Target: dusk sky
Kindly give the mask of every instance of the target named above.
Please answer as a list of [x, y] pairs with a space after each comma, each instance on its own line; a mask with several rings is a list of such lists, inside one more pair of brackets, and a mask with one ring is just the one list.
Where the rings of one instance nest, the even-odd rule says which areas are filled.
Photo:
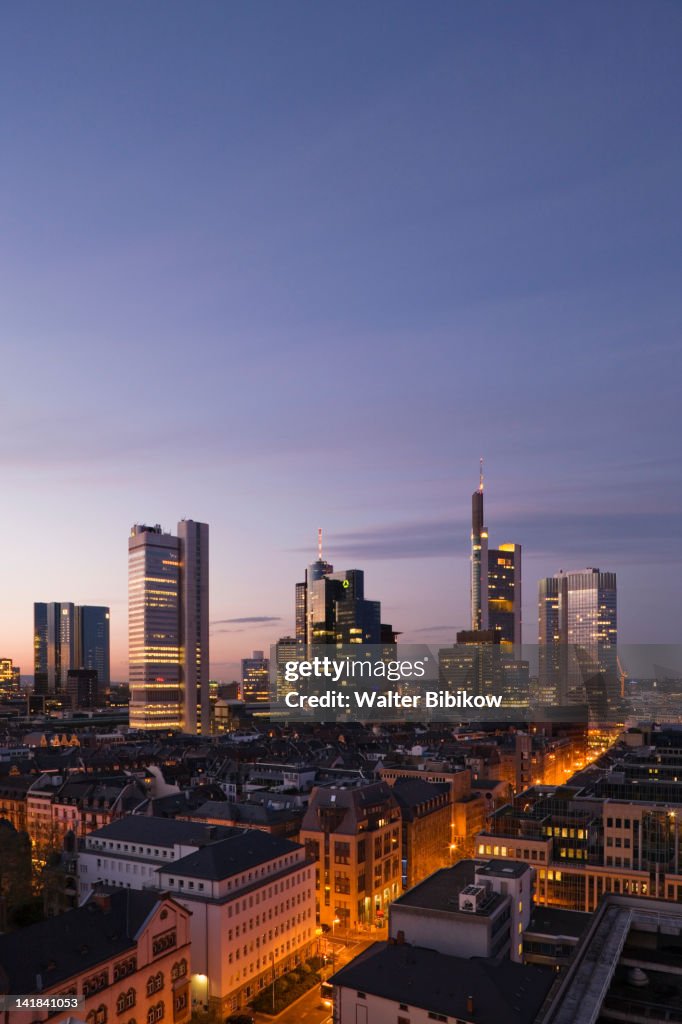
[[549, 3], [366, 2], [36, 3], [21, 0], [0, 12], [0, 332], [2, 383], [0, 451], [5, 536], [0, 595], [0, 651], [31, 674], [33, 600], [67, 600], [112, 606], [112, 678], [127, 679], [127, 536], [133, 522], [159, 523], [172, 532], [183, 515], [211, 524], [211, 662], [217, 678], [234, 679], [238, 659], [293, 630], [294, 585], [315, 555], [317, 526], [325, 529], [325, 556], [338, 568], [365, 568], [367, 591], [406, 640], [449, 643], [468, 622], [470, 496], [484, 455], [491, 541], [523, 544], [524, 641], [535, 642], [537, 580], [543, 575], [590, 565], [618, 572], [620, 637], [628, 643], [680, 643], [682, 485], [680, 302], [682, 10], [678, 2]]

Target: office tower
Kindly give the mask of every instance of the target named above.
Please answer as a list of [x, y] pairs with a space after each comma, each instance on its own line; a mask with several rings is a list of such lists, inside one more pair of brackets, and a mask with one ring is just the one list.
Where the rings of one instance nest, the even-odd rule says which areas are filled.
[[110, 680], [109, 627], [109, 608], [96, 606], [79, 606], [69, 602], [36, 602], [34, 606], [34, 693], [56, 697], [66, 693], [66, 683], [68, 672], [73, 669], [89, 669], [97, 671], [100, 686], [108, 686]]
[[57, 696], [65, 690], [67, 672], [70, 668], [77, 667], [76, 626], [75, 606], [71, 603], [53, 602], [39, 602], [34, 604], [34, 692], [44, 695]]
[[181, 680], [183, 711], [183, 728], [185, 732], [197, 733], [210, 731], [209, 666], [209, 525], [184, 519], [177, 524], [180, 555], [180, 622]]
[[287, 662], [301, 660], [306, 657], [306, 645], [304, 640], [300, 640], [296, 637], [287, 636], [279, 638], [275, 646], [275, 683], [277, 696], [280, 700], [289, 692], [296, 688], [295, 684], [285, 681], [285, 667]]
[[606, 705], [619, 695], [617, 664], [617, 593], [615, 573], [601, 571], [597, 568], [589, 568], [580, 571], [564, 572], [539, 581], [538, 630], [540, 681], [547, 683], [558, 681], [558, 698], [564, 701], [570, 694], [581, 700], [586, 691], [592, 711], [606, 711]]
[[98, 684], [101, 692], [110, 684], [110, 613], [108, 607], [94, 606], [77, 606], [76, 611], [78, 645], [80, 652], [78, 668], [96, 671]]
[[209, 714], [208, 662], [208, 525], [184, 519], [178, 526], [178, 537], [164, 533], [160, 526], [134, 525], [129, 538], [129, 678], [131, 690], [130, 727], [144, 729], [178, 729], [193, 733], [208, 731]]
[[310, 645], [312, 643], [311, 620], [313, 614], [312, 603], [312, 587], [315, 582], [323, 579], [333, 572], [333, 566], [323, 558], [322, 549], [322, 530], [318, 528], [318, 557], [316, 561], [310, 564], [306, 570], [304, 581], [296, 584], [295, 591], [295, 635], [297, 640], [302, 641]]
[[364, 598], [364, 572], [357, 569], [335, 572], [332, 565], [322, 557], [322, 531], [318, 530], [318, 559], [307, 567], [304, 582], [296, 584], [296, 640], [305, 644], [308, 651], [315, 645], [334, 644], [393, 644], [397, 636], [391, 626], [381, 623], [380, 602]]
[[254, 651], [251, 658], [242, 659], [242, 697], [245, 702], [267, 702], [270, 698], [270, 686], [269, 659], [265, 658], [263, 651]]
[[471, 629], [475, 631], [492, 629], [499, 633], [501, 643], [518, 644], [522, 643], [521, 576], [521, 545], [514, 543], [505, 543], [494, 549], [489, 548], [488, 530], [484, 520], [484, 492], [483, 471], [481, 459], [479, 486], [472, 496], [471, 561]]

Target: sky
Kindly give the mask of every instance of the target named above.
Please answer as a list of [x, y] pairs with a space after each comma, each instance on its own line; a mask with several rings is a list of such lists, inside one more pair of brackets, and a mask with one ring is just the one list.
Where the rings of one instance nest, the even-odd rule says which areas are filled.
[[208, 522], [211, 530], [211, 661], [216, 678], [235, 678], [238, 660], [293, 630], [294, 585], [315, 555], [317, 527], [325, 530], [325, 556], [338, 568], [365, 568], [367, 592], [406, 641], [449, 642], [468, 622], [470, 496], [485, 457], [487, 520], [493, 542], [517, 541], [524, 549], [524, 641], [535, 641], [537, 579], [555, 571], [595, 565], [618, 573], [620, 638], [629, 643], [680, 643], [681, 556], [680, 303], [682, 8], [675, 2], [364, 2], [144, 2], [43, 4], [25, 0], [0, 10], [0, 462], [4, 537], [0, 595], [0, 652], [31, 673], [33, 601], [66, 600], [112, 607], [112, 677], [127, 678], [127, 537], [134, 522], [160, 523], [172, 532], [182, 516]]

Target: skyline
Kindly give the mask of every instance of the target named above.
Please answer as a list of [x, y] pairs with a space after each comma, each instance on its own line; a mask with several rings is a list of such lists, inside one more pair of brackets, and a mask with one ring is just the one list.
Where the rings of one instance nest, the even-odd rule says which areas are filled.
[[[279, 637], [295, 634], [294, 579], [284, 581], [280, 578], [273, 590], [278, 595], [275, 601], [283, 602], [282, 615], [236, 615], [227, 619], [216, 619], [212, 609], [210, 623], [211, 677], [227, 681], [240, 678], [241, 660], [250, 656], [260, 638], [261, 647], [267, 650]], [[405, 549], [402, 556], [392, 555], [390, 559], [380, 550], [374, 558], [365, 547], [363, 557], [370, 565], [390, 562], [427, 564], [437, 559], [442, 573], [449, 565], [453, 570], [451, 584], [458, 580], [453, 608], [459, 609], [463, 619], [453, 624], [436, 624], [401, 630], [401, 623], [392, 624], [402, 635], [401, 642], [426, 643], [434, 645], [454, 643], [457, 630], [470, 628], [470, 572], [469, 537], [463, 552], [458, 554], [448, 550], [448, 538], [435, 532], [427, 539], [434, 545], [432, 554], [417, 553], [424, 539], [415, 529], [413, 547]], [[528, 564], [552, 559], [546, 552], [533, 558], [533, 553], [525, 548], [523, 576], [523, 643], [532, 645], [537, 642], [538, 620], [538, 585], [543, 576], [528, 580]], [[123, 599], [123, 620], [117, 624], [113, 614], [111, 622], [112, 680], [120, 682], [128, 679], [127, 631], [128, 627], [127, 599]], [[645, 643], [672, 644], [674, 639], [663, 634], [657, 639], [643, 639], [623, 634], [621, 604], [632, 605], [631, 601], [625, 600], [619, 583], [619, 644]], [[323, 530], [323, 556], [333, 563], [336, 572], [352, 569], [367, 571], [366, 564], [341, 565], [329, 550]], [[216, 637], [233, 636], [235, 640], [218, 642], [220, 649], [235, 652], [235, 657], [223, 660], [215, 658]], [[382, 618], [390, 618], [395, 604], [386, 600], [378, 591], [370, 595], [382, 603]], [[581, 564], [574, 560], [553, 571], [571, 572], [588, 567], [588, 562]], [[315, 532], [315, 547], [305, 565], [310, 564], [319, 553], [319, 528]], [[216, 568], [211, 561], [210, 572], [210, 586], [213, 591]], [[22, 667], [22, 677], [32, 674], [16, 656], [13, 660]], [[591, 566], [610, 571], [605, 562], [592, 561]], [[290, 551], [280, 553], [289, 559], [304, 552]], [[33, 631], [31, 622], [31, 632], [27, 646], [32, 654]], [[172, 536], [172, 529], [161, 523], [163, 532]], [[670, 608], [671, 625], [675, 620], [675, 608]], [[213, 666], [225, 666], [228, 671], [222, 673]], [[489, 500], [489, 486], [486, 480], [486, 500]], [[124, 580], [127, 588], [127, 561]], [[443, 545], [440, 551], [436, 548], [437, 542]], [[146, 524], [134, 524], [152, 526], [151, 520]], [[403, 580], [409, 576], [403, 571]], [[213, 609], [213, 597], [209, 605]], [[370, 568], [370, 591], [372, 573]]]
[[677, 131], [682, 13], [676, 4], [466, 7], [434, 1], [427, 11], [405, 3], [242, 7], [208, 2], [199, 10], [152, 0], [143, 7], [122, 3], [116, 17], [82, 2], [53, 10], [28, 2], [3, 11], [0, 39], [0, 117], [9, 140], [0, 169], [0, 323], [4, 392], [0, 412], [5, 536], [0, 657], [12, 657], [31, 674], [33, 601], [67, 600], [111, 607], [113, 679], [127, 678], [126, 540], [133, 521], [171, 525], [189, 515], [211, 526], [212, 676], [237, 678], [239, 660], [293, 629], [295, 583], [315, 556], [317, 527], [325, 529], [325, 555], [338, 569], [363, 568], [368, 590], [403, 637], [438, 643], [468, 623], [470, 500], [481, 454], [486, 460], [486, 518], [493, 537], [523, 545], [524, 640], [535, 641], [537, 581], [558, 571], [593, 566], [617, 573], [621, 641], [673, 643], [679, 639], [682, 498], [679, 329], [681, 137]]

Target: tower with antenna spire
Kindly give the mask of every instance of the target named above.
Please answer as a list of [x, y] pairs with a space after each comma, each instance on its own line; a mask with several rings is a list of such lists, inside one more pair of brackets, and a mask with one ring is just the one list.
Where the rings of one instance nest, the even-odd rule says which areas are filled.
[[501, 643], [518, 644], [522, 643], [521, 580], [521, 544], [505, 543], [495, 550], [488, 547], [488, 531], [484, 516], [484, 485], [483, 462], [481, 457], [479, 468], [479, 486], [472, 496], [471, 560], [471, 582], [470, 589], [471, 611], [471, 630], [476, 631], [493, 630], [499, 634]]
[[305, 574], [305, 580], [296, 584], [295, 593], [295, 607], [296, 627], [295, 634], [298, 641], [307, 642], [309, 630], [308, 624], [311, 611], [311, 603], [310, 599], [313, 582], [323, 579], [333, 573], [333, 566], [323, 559], [323, 528], [317, 528], [317, 559], [307, 567]]

